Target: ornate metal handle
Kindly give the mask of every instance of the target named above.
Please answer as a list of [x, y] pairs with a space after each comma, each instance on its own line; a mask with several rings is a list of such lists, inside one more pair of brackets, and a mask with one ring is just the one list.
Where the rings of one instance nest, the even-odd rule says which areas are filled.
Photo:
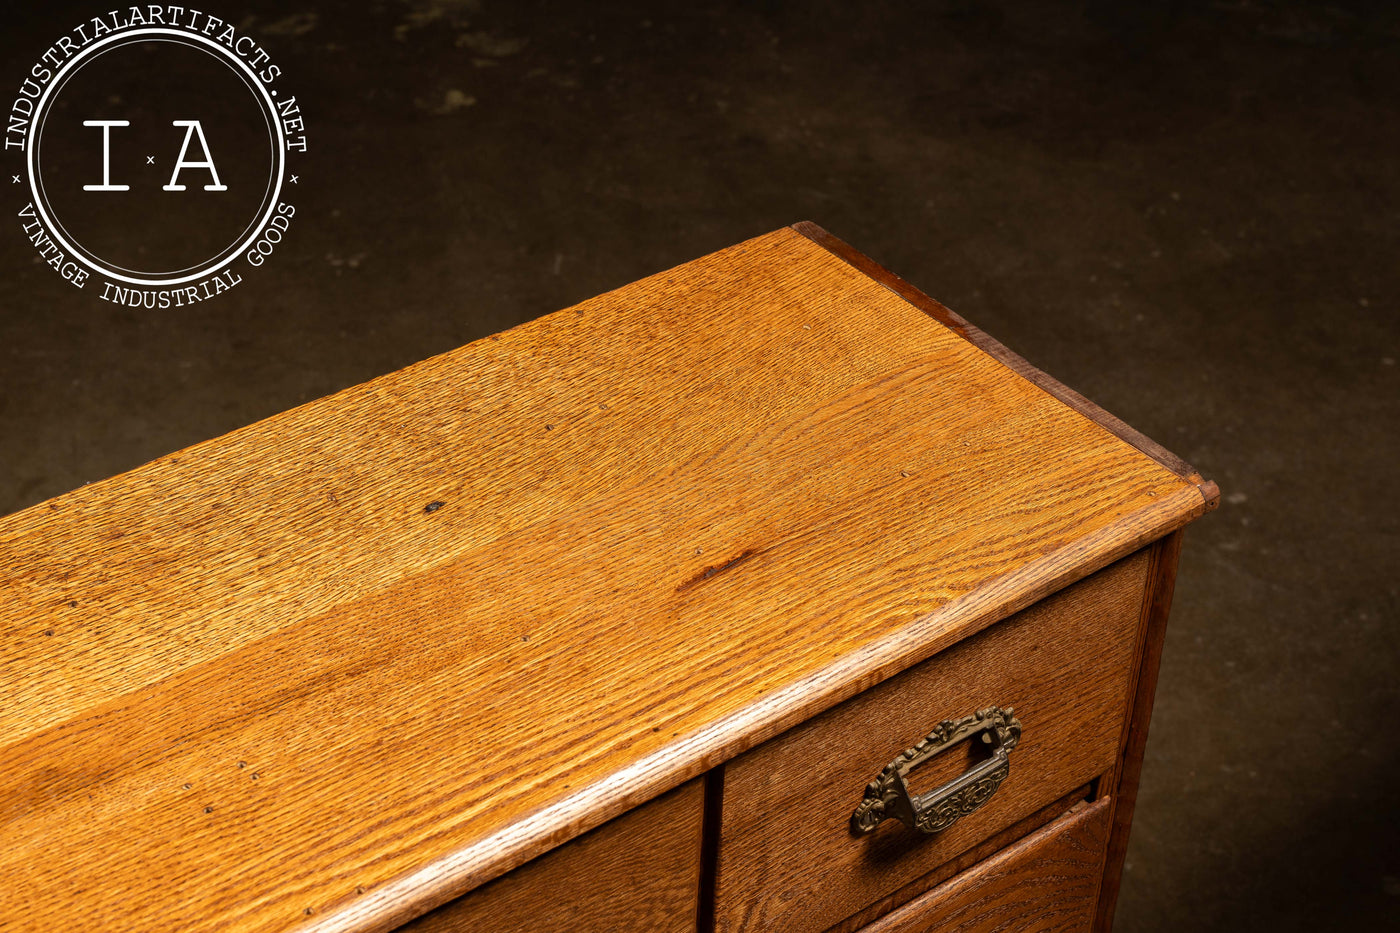
[[[973, 812], [991, 798], [1009, 774], [1009, 754], [1019, 740], [1023, 727], [1011, 708], [990, 707], [960, 719], [943, 721], [927, 737], [892, 761], [865, 789], [864, 798], [851, 817], [851, 831], [858, 835], [871, 832], [887, 817], [893, 817], [930, 835], [945, 830], [961, 817]], [[912, 796], [905, 778], [915, 768], [965, 739], [979, 733], [983, 741], [992, 746], [993, 756], [925, 795]]]

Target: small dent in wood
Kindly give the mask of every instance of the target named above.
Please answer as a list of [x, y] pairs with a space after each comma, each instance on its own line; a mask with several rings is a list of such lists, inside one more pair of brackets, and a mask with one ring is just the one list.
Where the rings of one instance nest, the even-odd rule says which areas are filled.
[[429, 503], [423, 507], [424, 513], [432, 513], [443, 507], [446, 503], [440, 500], [436, 500]]

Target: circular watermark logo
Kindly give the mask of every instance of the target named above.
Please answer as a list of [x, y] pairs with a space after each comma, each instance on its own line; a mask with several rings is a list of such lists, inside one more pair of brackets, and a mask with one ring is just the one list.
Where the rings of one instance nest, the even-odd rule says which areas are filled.
[[25, 186], [18, 222], [40, 258], [70, 284], [130, 307], [171, 308], [208, 300], [242, 283], [244, 272], [265, 264], [288, 236], [296, 210], [292, 201], [308, 139], [298, 99], [277, 81], [282, 72], [256, 38], [211, 14], [179, 6], [151, 4], [97, 15], [56, 39], [31, 67], [11, 105], [3, 138], [11, 186]]

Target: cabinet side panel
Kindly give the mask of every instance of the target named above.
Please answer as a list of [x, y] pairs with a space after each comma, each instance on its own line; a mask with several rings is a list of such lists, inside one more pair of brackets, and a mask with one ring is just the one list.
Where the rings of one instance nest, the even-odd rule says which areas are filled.
[[1105, 933], [1111, 929], [1138, 789], [1168, 618], [1170, 611], [1183, 531], [1179, 530], [1165, 537], [1151, 548], [1146, 595], [1140, 629], [1137, 673], [1130, 711], [1123, 737], [1112, 798], [1114, 802], [1112, 827], [1094, 930]]

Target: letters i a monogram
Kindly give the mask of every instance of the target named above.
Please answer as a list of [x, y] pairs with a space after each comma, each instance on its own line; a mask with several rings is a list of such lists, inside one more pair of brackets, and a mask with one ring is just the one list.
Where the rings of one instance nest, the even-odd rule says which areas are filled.
[[[187, 186], [178, 183], [180, 171], [185, 168], [203, 168], [208, 170], [212, 179], [212, 184], [204, 184], [203, 191], [226, 191], [228, 187], [221, 183], [199, 120], [174, 120], [171, 125], [186, 128], [184, 139], [169, 183], [163, 186], [164, 191], [185, 191]], [[110, 164], [110, 144], [111, 128], [130, 126], [129, 120], [91, 120], [83, 122], [84, 127], [102, 127], [103, 141], [103, 164], [102, 185], [83, 185], [83, 191], [129, 191], [129, 185], [115, 185], [111, 183]], [[197, 136], [204, 157], [204, 161], [186, 161], [186, 155], [192, 138]]]

